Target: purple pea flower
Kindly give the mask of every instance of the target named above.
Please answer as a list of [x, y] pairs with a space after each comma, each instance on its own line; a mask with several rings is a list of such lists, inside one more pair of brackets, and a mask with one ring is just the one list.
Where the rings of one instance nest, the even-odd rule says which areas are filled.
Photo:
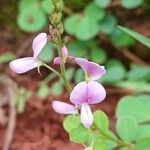
[[47, 34], [45, 33], [40, 33], [33, 41], [32, 45], [33, 53], [33, 57], [29, 57], [21, 58], [14, 60], [9, 63], [9, 65], [11, 69], [12, 70], [17, 73], [20, 74], [24, 73], [37, 67], [38, 67], [39, 63], [38, 56], [42, 49], [45, 45], [47, 42]]
[[[66, 61], [68, 56], [68, 51], [66, 47], [65, 46], [62, 48], [62, 52], [63, 60]], [[60, 58], [59, 57], [55, 57], [53, 61], [54, 66], [55, 65], [59, 65], [60, 63]]]
[[93, 80], [97, 80], [103, 76], [106, 72], [105, 68], [103, 67], [105, 66], [100, 66], [99, 64], [89, 61], [83, 58], [75, 58], [75, 62], [84, 70], [86, 79], [88, 81]]
[[77, 109], [79, 108], [81, 109], [80, 113], [80, 117], [81, 121], [86, 128], [88, 128], [92, 125], [93, 121], [93, 115], [90, 106], [90, 104], [95, 104], [99, 103], [103, 100], [104, 100], [106, 96], [106, 92], [104, 88], [100, 83], [94, 81], [86, 82], [84, 81], [76, 85], [70, 95], [70, 100], [73, 104], [73, 105], [62, 102], [57, 101], [53, 101], [52, 106], [54, 110], [58, 113], [63, 114], [75, 114], [77, 113]]

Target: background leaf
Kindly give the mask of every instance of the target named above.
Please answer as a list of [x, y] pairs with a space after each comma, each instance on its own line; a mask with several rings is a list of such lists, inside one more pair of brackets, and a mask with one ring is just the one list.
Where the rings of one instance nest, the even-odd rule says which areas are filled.
[[126, 96], [122, 98], [119, 102], [117, 106], [116, 113], [117, 118], [127, 117], [131, 117], [135, 119], [138, 123], [141, 122], [148, 120], [150, 120], [150, 103], [149, 99], [150, 101], [150, 96], [146, 95], [142, 95], [140, 96]]
[[138, 127], [137, 122], [133, 119], [135, 118], [127, 117], [121, 117], [123, 118], [119, 118], [116, 125], [118, 135], [125, 141], [129, 142], [133, 141], [136, 137], [136, 135]]
[[40, 10], [38, 6], [33, 6], [31, 5], [30, 7], [26, 7], [20, 11], [18, 16], [17, 19], [18, 26], [23, 30], [27, 32], [35, 32], [39, 30], [44, 27], [44, 26], [46, 23], [46, 17], [43, 11], [41, 9]]
[[10, 52], [6, 52], [0, 55], [0, 64], [9, 62], [10, 61], [16, 58], [14, 54]]
[[139, 7], [143, 2], [145, 0], [135, 0], [137, 1], [133, 0], [121, 0], [121, 4], [124, 8], [131, 9]]

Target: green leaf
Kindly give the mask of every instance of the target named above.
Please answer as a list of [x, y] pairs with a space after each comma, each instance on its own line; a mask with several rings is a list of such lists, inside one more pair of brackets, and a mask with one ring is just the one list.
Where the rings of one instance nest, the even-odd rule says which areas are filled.
[[41, 5], [43, 9], [47, 14], [51, 14], [54, 9], [54, 5], [52, 4], [52, 0], [43, 0]]
[[116, 29], [117, 21], [115, 17], [111, 15], [108, 15], [104, 17], [104, 19], [99, 22], [99, 31], [101, 32], [109, 35]]
[[131, 9], [139, 7], [143, 2], [145, 0], [121, 0], [121, 4], [124, 8]]
[[71, 81], [73, 78], [74, 72], [74, 68], [73, 67], [71, 68], [66, 69], [66, 74], [68, 81]]
[[150, 48], [150, 39], [142, 35], [127, 28], [126, 28], [119, 26], [118, 25], [119, 28], [134, 38], [146, 46]]
[[75, 35], [77, 31], [78, 25], [79, 24], [81, 19], [82, 19], [82, 16], [78, 14], [74, 15], [73, 15], [69, 17], [64, 21], [64, 25], [66, 32], [69, 32], [67, 33]]
[[93, 145], [93, 150], [110, 150], [114, 149], [117, 145], [116, 142], [109, 140], [105, 139], [107, 138], [102, 136], [103, 135], [98, 134], [93, 138], [95, 139]]
[[61, 81], [58, 81], [54, 83], [51, 87], [51, 92], [55, 95], [60, 95], [61, 94], [63, 90], [62, 83]]
[[78, 21], [78, 25], [75, 35], [79, 40], [88, 40], [94, 37], [98, 32], [98, 26], [97, 22], [94, 22], [93, 19], [87, 16], [83, 17], [82, 16], [82, 21], [81, 19], [79, 23]]
[[71, 141], [81, 144], [86, 143], [89, 139], [89, 132], [87, 128], [81, 127], [79, 127], [74, 129], [70, 132], [69, 136]]
[[100, 136], [98, 134], [95, 138], [93, 146], [93, 150], [106, 150], [105, 145], [106, 147], [105, 143], [105, 140]]
[[126, 75], [126, 71], [125, 68], [122, 63], [118, 61], [111, 60], [107, 62], [106, 66], [107, 74], [103, 77], [100, 79], [100, 81], [111, 84], [115, 84], [122, 80], [125, 76]]
[[37, 93], [38, 97], [42, 98], [46, 98], [48, 96], [49, 92], [49, 87], [45, 84], [41, 84], [39, 88], [38, 89]]
[[111, 38], [112, 43], [116, 46], [119, 47], [119, 48], [132, 46], [135, 42], [133, 38], [126, 33], [119, 29], [115, 29], [112, 33], [110, 38]]
[[141, 122], [145, 121], [150, 120], [150, 96], [146, 95], [143, 95], [139, 96], [135, 96], [137, 97], [131, 96], [126, 96], [122, 98], [121, 99], [118, 104], [117, 107], [116, 112], [117, 118], [127, 117], [131, 117], [135, 119], [138, 123]]
[[76, 84], [82, 81], [83, 81], [84, 77], [84, 73], [81, 69], [77, 69], [75, 73], [74, 79]]
[[84, 12], [85, 16], [87, 16], [92, 19], [91, 21], [97, 22], [103, 19], [105, 15], [105, 14], [104, 10], [99, 8], [96, 4], [92, 3], [91, 3], [85, 8]]
[[33, 6], [31, 5], [30, 7], [26, 7], [20, 11], [20, 12], [17, 18], [17, 22], [19, 27], [23, 30], [27, 32], [35, 32], [39, 30], [44, 27], [44, 26], [46, 23], [46, 17], [44, 13], [41, 9], [38, 8], [38, 6]]
[[71, 115], [69, 116], [68, 116], [64, 119], [63, 124], [64, 129], [68, 132], [70, 133], [72, 130], [77, 128], [82, 125], [81, 124], [80, 117], [79, 116]]
[[105, 62], [107, 58], [107, 56], [105, 52], [102, 48], [97, 48], [99, 49], [92, 49], [91, 52], [91, 57], [92, 61], [96, 62], [97, 63], [101, 64]]
[[104, 8], [108, 7], [110, 5], [111, 1], [112, 0], [95, 0], [95, 2], [99, 7]]
[[150, 124], [142, 124], [138, 126], [137, 134], [136, 139], [137, 140], [143, 139], [144, 138], [148, 138], [146, 137], [150, 138]]
[[138, 127], [137, 122], [133, 119], [135, 118], [127, 117], [121, 117], [123, 118], [119, 118], [116, 125], [118, 135], [124, 140], [124, 141], [129, 142], [133, 141], [136, 137], [136, 135]]
[[87, 52], [87, 47], [86, 47], [84, 42], [79, 41], [75, 41], [69, 44], [68, 45], [69, 53], [71, 56], [78, 57], [83, 57], [84, 55], [84, 58]]
[[144, 138], [140, 140], [136, 143], [135, 147], [135, 150], [149, 150], [150, 146], [150, 138]]
[[134, 80], [136, 81], [139, 80], [137, 81], [142, 80], [147, 80], [149, 78], [150, 74], [150, 68], [148, 67], [136, 65], [132, 65], [131, 68], [132, 69], [128, 72], [127, 77], [129, 80]]
[[10, 52], [6, 52], [0, 55], [0, 64], [9, 62], [10, 61], [16, 58], [14, 54]]
[[51, 43], [47, 42], [47, 43], [43, 48], [38, 56], [39, 60], [41, 60], [43, 62], [49, 62], [53, 60], [54, 56], [54, 45]]
[[100, 111], [95, 111], [93, 115], [94, 117], [94, 123], [100, 130], [104, 132], [108, 131], [109, 125], [109, 121], [107, 116], [104, 112]]
[[21, 11], [26, 8], [32, 6], [38, 6], [39, 0], [20, 0], [19, 2], [19, 6], [18, 4], [20, 11]]
[[115, 84], [117, 86], [121, 88], [125, 88], [130, 90], [136, 93], [139, 93], [146, 92], [150, 93], [150, 84], [144, 81], [137, 81], [139, 80], [135, 81], [131, 81], [127, 80], [128, 81], [122, 81]]

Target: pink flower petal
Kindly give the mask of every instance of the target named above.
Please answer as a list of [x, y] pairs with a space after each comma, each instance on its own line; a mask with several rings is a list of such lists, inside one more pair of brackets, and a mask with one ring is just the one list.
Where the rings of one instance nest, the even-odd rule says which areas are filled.
[[99, 64], [92, 62], [89, 61], [85, 59], [81, 58], [76, 58], [75, 60], [78, 65], [83, 69], [88, 77], [92, 79], [90, 80], [97, 80], [103, 76], [106, 72], [105, 68], [103, 67], [105, 66], [100, 66]]
[[9, 63], [10, 68], [15, 72], [19, 74], [21, 74], [33, 69], [37, 67], [38, 66], [38, 62], [32, 57], [25, 57], [27, 58], [22, 58], [14, 60]]
[[91, 109], [89, 105], [85, 103], [84, 102], [81, 106], [81, 111], [80, 115], [81, 121], [86, 128], [90, 128], [91, 124], [92, 126], [93, 120], [93, 115], [91, 111]]
[[62, 49], [62, 54], [64, 58], [67, 58], [68, 56], [68, 49], [64, 46]]
[[33, 53], [34, 58], [37, 58], [40, 52], [47, 42], [47, 34], [45, 33], [40, 33], [33, 41], [32, 47], [34, 54]]
[[87, 95], [86, 100], [88, 104], [95, 104], [100, 102], [105, 99], [106, 95], [106, 92], [103, 86], [99, 83], [94, 81], [90, 81], [88, 84], [88, 91]]
[[60, 63], [60, 58], [59, 57], [55, 57], [53, 61], [54, 66], [55, 65], [59, 65]]
[[74, 105], [71, 105], [63, 102], [57, 101], [53, 101], [52, 104], [53, 109], [58, 113], [61, 114], [77, 114], [77, 111]]
[[70, 100], [73, 104], [77, 105], [83, 103], [86, 97], [87, 93], [87, 82], [84, 81], [80, 83], [75, 86], [70, 95]]

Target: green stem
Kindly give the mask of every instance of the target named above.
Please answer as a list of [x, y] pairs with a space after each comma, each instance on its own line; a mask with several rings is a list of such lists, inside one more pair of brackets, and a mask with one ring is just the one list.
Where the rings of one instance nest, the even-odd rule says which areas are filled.
[[62, 78], [60, 73], [56, 71], [56, 70], [44, 63], [43, 65], [47, 68], [53, 72], [61, 78]]
[[58, 53], [60, 60], [60, 65], [61, 75], [64, 82], [66, 88], [69, 93], [72, 91], [71, 87], [67, 79], [65, 69], [65, 64], [63, 60], [62, 50], [62, 46], [61, 35], [58, 36], [57, 47]]

